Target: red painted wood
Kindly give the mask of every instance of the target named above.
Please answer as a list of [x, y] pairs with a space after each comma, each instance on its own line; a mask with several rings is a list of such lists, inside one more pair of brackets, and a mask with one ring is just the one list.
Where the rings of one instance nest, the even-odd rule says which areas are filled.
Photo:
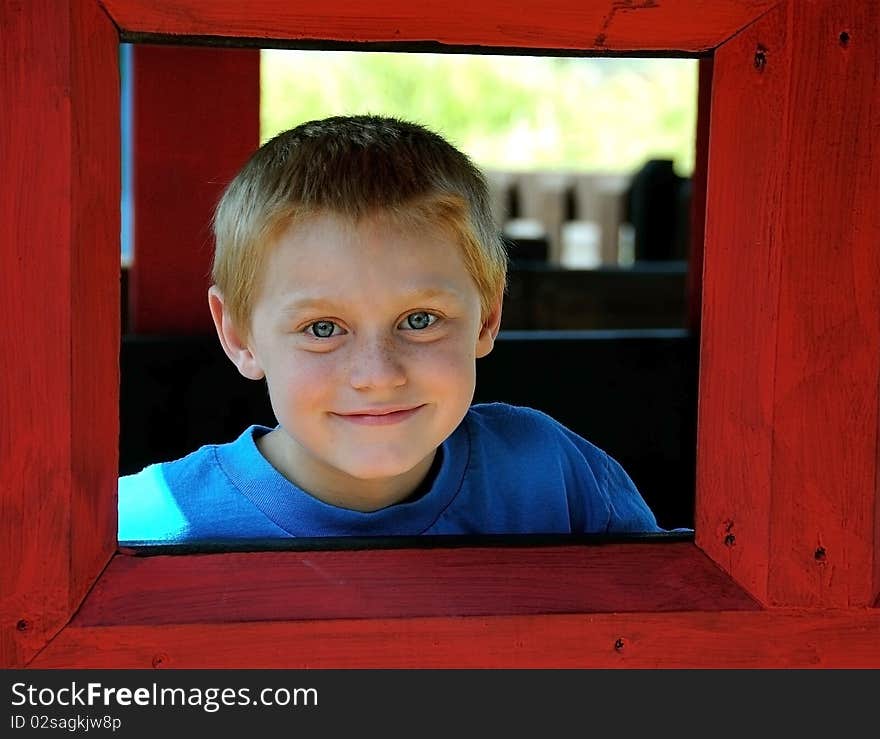
[[120, 132], [116, 120], [120, 110], [117, 31], [95, 1], [81, 0], [73, 4], [71, 44], [84, 44], [84, 53], [71, 57], [71, 112], [73, 159], [78, 162], [71, 179], [71, 303], [69, 320], [71, 341], [71, 490], [69, 610], [75, 610], [116, 548], [116, 502], [119, 424], [118, 404], [107, 403], [107, 389], [119, 386], [118, 354], [120, 341], [120, 186], [115, 178], [108, 184], [103, 179], [120, 171]]
[[138, 333], [201, 333], [214, 331], [207, 303], [213, 245], [210, 225], [213, 211], [223, 189], [259, 143], [260, 51], [255, 49], [218, 49], [136, 45], [133, 54], [133, 137], [134, 257], [129, 276], [129, 330]]
[[650, 613], [307, 621], [168, 626], [67, 627], [30, 666], [37, 668], [151, 668], [461, 668], [876, 668], [880, 665], [880, 611], [855, 609], [843, 611], [810, 611]]
[[[782, 253], [775, 383], [773, 493], [770, 521], [772, 536], [769, 593], [771, 603], [847, 607], [873, 604], [877, 593], [876, 569], [880, 552], [880, 540], [874, 537], [877, 496], [880, 353], [880, 156], [880, 76], [877, 61], [880, 44], [880, 4], [852, 1], [791, 4], [789, 43], [793, 57], [789, 106], [782, 139], [789, 154], [786, 176], [801, 187], [786, 187], [780, 203], [779, 232], [789, 246]], [[844, 30], [851, 38], [844, 46], [839, 39]]]
[[[786, 246], [776, 235], [779, 190], [785, 186], [785, 160], [779, 152], [779, 133], [783, 125], [789, 76], [782, 49], [786, 33], [786, 11], [782, 8], [772, 11], [714, 53], [713, 90], [704, 251], [698, 431], [696, 523], [697, 543], [761, 601], [766, 602], [769, 559], [773, 412], [773, 381], [776, 364], [776, 307], [778, 299], [781, 252]], [[753, 64], [757, 47], [773, 39], [773, 63], [760, 71]]]
[[[698, 488], [721, 493], [701, 496], [697, 513], [698, 542], [762, 601], [771, 605], [847, 607], [873, 604], [877, 594], [878, 377], [880, 373], [880, 229], [876, 131], [880, 128], [880, 78], [871, 73], [880, 43], [878, 6], [853, 2], [790, 4], [787, 14], [776, 10], [716, 53], [716, 82], [725, 91], [713, 100], [709, 195], [710, 224], [706, 242], [698, 475]], [[759, 71], [752, 60], [759, 44], [767, 48], [765, 65]], [[849, 31], [851, 42], [843, 47], [838, 34]], [[723, 545], [728, 532], [736, 537], [733, 547]]]
[[76, 626], [278, 620], [520, 614], [579, 612], [717, 610], [755, 609], [759, 606], [690, 543], [658, 542], [588, 546], [552, 546], [536, 548], [455, 548], [394, 550], [233, 553], [220, 555], [140, 557], [116, 556], [74, 619]]
[[0, 561], [4, 562], [0, 579], [0, 661], [4, 666], [25, 663], [66, 621], [115, 549], [115, 501], [118, 410], [115, 404], [119, 335], [119, 197], [118, 78], [113, 26], [95, 3], [86, 0], [62, 4], [48, 0], [24, 3], [1, 0], [0, 97], [4, 113], [0, 118], [0, 161], [5, 173], [0, 191], [0, 273], [5, 284], [0, 291], [0, 340], [5, 348], [0, 371]]
[[445, 44], [537, 48], [617, 50], [669, 50], [697, 52], [713, 48], [776, 4], [779, 0], [647, 0], [623, 3], [606, 0], [557, 0], [514, 4], [503, 0], [483, 0], [477, 3], [460, 0], [428, 0], [415, 4], [398, 0], [383, 0], [367, 5], [346, 0], [332, 0], [310, 4], [295, 4], [285, 0], [254, 0], [246, 4], [233, 0], [216, 0], [208, 4], [200, 0], [104, 0], [103, 4], [120, 28], [129, 33], [198, 36], [227, 36], [268, 39], [405, 42], [434, 41]]
[[698, 94], [695, 151], [695, 164], [691, 179], [690, 238], [690, 251], [688, 259], [687, 288], [687, 327], [699, 336], [702, 298], [702, 277], [705, 230], [707, 180], [712, 81], [713, 57], [708, 57], [698, 60]]

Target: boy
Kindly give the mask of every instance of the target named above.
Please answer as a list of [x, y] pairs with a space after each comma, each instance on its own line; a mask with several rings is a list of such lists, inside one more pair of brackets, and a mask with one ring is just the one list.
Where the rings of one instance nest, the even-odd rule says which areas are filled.
[[654, 532], [662, 530], [627, 474], [612, 458], [541, 412], [498, 403], [471, 406], [475, 385], [475, 360], [491, 352], [499, 328], [508, 261], [490, 212], [484, 179], [467, 157], [439, 136], [418, 125], [375, 115], [314, 120], [277, 136], [257, 150], [224, 192], [214, 216], [216, 247], [209, 305], [222, 347], [244, 378], [266, 380], [277, 428], [252, 426], [232, 443], [206, 446], [179, 460], [155, 465], [119, 480], [119, 540], [124, 542], [183, 543], [237, 539], [353, 535]]

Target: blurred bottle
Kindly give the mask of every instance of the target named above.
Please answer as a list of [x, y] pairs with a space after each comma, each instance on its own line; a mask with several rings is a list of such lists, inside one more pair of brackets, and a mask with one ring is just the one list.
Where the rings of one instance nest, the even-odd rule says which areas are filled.
[[680, 253], [687, 248], [687, 233], [679, 233], [689, 220], [681, 215], [690, 191], [684, 186], [688, 179], [675, 174], [672, 159], [650, 159], [633, 175], [627, 195], [626, 220], [633, 225], [634, 239], [633, 257], [635, 261], [664, 261], [686, 259], [688, 255]]

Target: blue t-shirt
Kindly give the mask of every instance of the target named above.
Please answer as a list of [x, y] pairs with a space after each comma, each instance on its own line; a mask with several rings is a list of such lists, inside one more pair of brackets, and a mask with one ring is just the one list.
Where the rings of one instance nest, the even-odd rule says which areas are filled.
[[287, 480], [260, 453], [255, 440], [272, 429], [252, 425], [231, 443], [204, 446], [180, 460], [149, 465], [140, 473], [119, 478], [119, 542], [125, 544], [177, 544], [229, 540], [335, 536], [399, 536], [433, 534], [653, 533], [663, 531], [628, 475], [613, 458], [544, 413], [528, 408], [492, 403], [472, 406], [459, 426], [439, 448], [435, 474], [428, 488], [407, 500], [373, 512], [360, 512], [324, 503]]

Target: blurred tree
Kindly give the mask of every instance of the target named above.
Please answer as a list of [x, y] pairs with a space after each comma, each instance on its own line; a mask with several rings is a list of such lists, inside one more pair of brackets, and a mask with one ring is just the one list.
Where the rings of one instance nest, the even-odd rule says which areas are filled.
[[697, 61], [689, 59], [582, 58], [321, 51], [263, 50], [262, 58], [261, 140], [306, 120], [339, 114], [376, 113], [395, 115], [425, 124], [450, 139], [484, 168], [513, 170], [558, 169], [633, 173], [647, 158], [673, 159], [678, 175], [689, 177], [693, 168], [696, 107]]

